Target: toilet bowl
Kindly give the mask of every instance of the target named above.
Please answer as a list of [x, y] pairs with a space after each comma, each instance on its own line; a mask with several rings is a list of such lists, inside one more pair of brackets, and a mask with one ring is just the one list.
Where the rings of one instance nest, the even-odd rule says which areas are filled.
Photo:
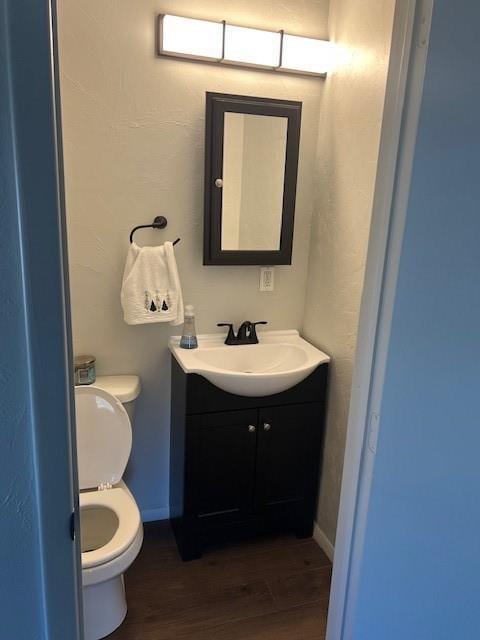
[[[122, 478], [131, 451], [132, 435], [130, 419], [121, 401], [104, 388], [108, 385], [103, 384], [104, 389], [97, 386], [75, 387], [78, 468], [80, 492], [79, 497], [84, 625], [85, 640], [98, 640], [112, 633], [123, 621], [127, 612], [127, 606], [123, 574], [136, 558], [142, 545], [143, 531], [139, 510], [134, 498]], [[138, 378], [130, 376], [132, 384], [136, 382], [136, 391], [127, 394], [131, 403], [139, 392]]]

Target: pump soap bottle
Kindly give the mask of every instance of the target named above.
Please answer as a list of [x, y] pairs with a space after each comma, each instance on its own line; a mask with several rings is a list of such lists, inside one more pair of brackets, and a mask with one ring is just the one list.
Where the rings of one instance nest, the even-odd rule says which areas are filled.
[[184, 312], [184, 322], [182, 334], [180, 342], [180, 347], [186, 349], [194, 349], [198, 347], [195, 325], [195, 314], [193, 305], [186, 305]]

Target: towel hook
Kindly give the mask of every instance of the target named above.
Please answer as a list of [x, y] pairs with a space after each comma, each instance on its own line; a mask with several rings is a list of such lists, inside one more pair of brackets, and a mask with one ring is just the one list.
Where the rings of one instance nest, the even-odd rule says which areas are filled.
[[[139, 225], [133, 228], [130, 234], [130, 243], [132, 243], [134, 234], [137, 230], [145, 228], [162, 229], [166, 228], [168, 222], [165, 216], [156, 216], [152, 224]], [[180, 242], [180, 238], [177, 238], [173, 243], [173, 246]]]

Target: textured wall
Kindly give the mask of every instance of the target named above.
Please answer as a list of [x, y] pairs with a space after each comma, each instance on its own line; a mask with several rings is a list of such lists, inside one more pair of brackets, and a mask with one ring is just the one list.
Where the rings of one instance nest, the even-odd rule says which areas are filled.
[[317, 164], [319, 175], [309, 266], [309, 271], [303, 332], [306, 337], [332, 356], [328, 404], [327, 429], [317, 522], [330, 540], [334, 543], [340, 491], [353, 362], [355, 353], [359, 307], [362, 290], [377, 161], [394, 6], [394, 0], [363, 0], [333, 0], [329, 24], [330, 36], [342, 49], [342, 62], [337, 71], [328, 77], [321, 100]]
[[[154, 57], [154, 20], [157, 13], [166, 12], [228, 20], [242, 24], [279, 29], [320, 37], [326, 36], [328, 1], [266, 0], [221, 1], [167, 0], [161, 3], [150, 0], [64, 0], [59, 4], [61, 84], [74, 341], [76, 353], [92, 352], [97, 356], [99, 373], [138, 373], [144, 382], [135, 425], [133, 452], [127, 478], [143, 510], [161, 510], [167, 506], [168, 484], [170, 375], [167, 343], [169, 335], [179, 330], [165, 325], [129, 326], [123, 323], [119, 300], [119, 289], [130, 229], [162, 212], [169, 217], [167, 232], [139, 232], [137, 242], [151, 244], [181, 236], [177, 254], [186, 301], [196, 305], [200, 332], [214, 331], [216, 321], [267, 319], [271, 328], [299, 328], [302, 322], [314, 186], [313, 172], [319, 104], [323, 80]], [[258, 292], [258, 268], [202, 267], [204, 119], [206, 90], [300, 100], [304, 102], [293, 265], [277, 268], [275, 293]]]

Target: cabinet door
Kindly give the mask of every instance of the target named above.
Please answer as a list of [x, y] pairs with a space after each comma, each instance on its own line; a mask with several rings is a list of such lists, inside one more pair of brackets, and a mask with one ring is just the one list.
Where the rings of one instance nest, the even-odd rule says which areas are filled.
[[253, 495], [257, 428], [257, 410], [252, 410], [198, 415], [190, 418], [192, 436], [189, 454], [193, 462], [192, 468], [193, 478], [189, 484], [193, 489], [192, 497], [193, 501], [191, 512], [207, 523], [241, 519], [252, 514], [253, 508]]
[[311, 403], [262, 409], [259, 415], [255, 507], [256, 511], [280, 517], [287, 515], [304, 518], [308, 521], [313, 515], [318, 488], [318, 477], [323, 426], [323, 403]]

